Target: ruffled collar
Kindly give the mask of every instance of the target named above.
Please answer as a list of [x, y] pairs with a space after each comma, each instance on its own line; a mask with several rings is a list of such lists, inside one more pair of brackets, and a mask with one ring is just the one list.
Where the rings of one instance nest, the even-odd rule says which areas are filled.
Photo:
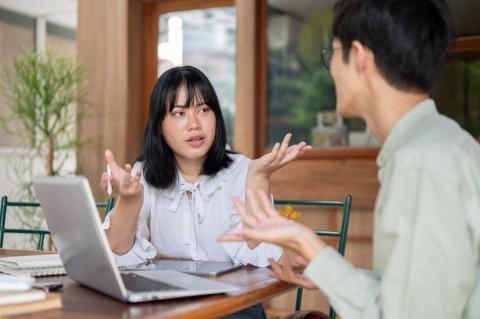
[[182, 199], [187, 196], [187, 192], [191, 192], [192, 196], [193, 205], [195, 212], [198, 216], [199, 223], [203, 222], [206, 212], [205, 205], [207, 204], [213, 195], [228, 179], [237, 163], [235, 160], [228, 169], [223, 169], [213, 176], [209, 176], [203, 175], [193, 184], [186, 181], [182, 175], [177, 171], [177, 180], [174, 186], [163, 191], [165, 196], [171, 201], [167, 209], [172, 213], [177, 212]]

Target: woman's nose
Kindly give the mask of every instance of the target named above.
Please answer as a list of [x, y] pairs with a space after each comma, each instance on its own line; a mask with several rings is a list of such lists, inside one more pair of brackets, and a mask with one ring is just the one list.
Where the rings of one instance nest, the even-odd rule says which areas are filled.
[[188, 119], [187, 125], [187, 129], [191, 130], [200, 128], [200, 124], [199, 123], [197, 113], [196, 114], [195, 108], [189, 108], [187, 112], [187, 121]]

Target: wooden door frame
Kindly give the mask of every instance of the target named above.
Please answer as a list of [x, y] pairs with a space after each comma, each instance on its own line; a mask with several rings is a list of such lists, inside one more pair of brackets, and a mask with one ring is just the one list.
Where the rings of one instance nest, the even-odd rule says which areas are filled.
[[159, 33], [159, 16], [169, 12], [182, 11], [198, 9], [203, 9], [217, 7], [234, 6], [234, 0], [157, 0], [144, 4], [143, 12], [143, 21], [144, 25], [143, 32], [143, 63], [144, 85], [143, 100], [144, 104], [143, 113], [144, 123], [148, 117], [149, 102], [151, 91], [155, 82], [158, 77], [157, 72], [158, 66], [157, 53], [157, 44]]

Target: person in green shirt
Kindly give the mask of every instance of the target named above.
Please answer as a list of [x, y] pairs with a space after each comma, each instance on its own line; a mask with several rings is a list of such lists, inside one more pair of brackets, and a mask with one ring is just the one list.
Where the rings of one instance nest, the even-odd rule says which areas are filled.
[[369, 129], [382, 144], [378, 159], [380, 188], [376, 201], [374, 215], [373, 269], [369, 271], [357, 268], [317, 237], [309, 228], [279, 216], [267, 195], [248, 193], [251, 210], [247, 209], [237, 198], [233, 202], [243, 218], [244, 227], [236, 232], [222, 235], [219, 240], [244, 240], [265, 241], [281, 245], [298, 253], [302, 257], [297, 261], [307, 266], [302, 274], [294, 273], [288, 258], [279, 263], [271, 261], [276, 277], [291, 283], [308, 288], [320, 288], [341, 318], [453, 319], [457, 318], [480, 319], [480, 148], [477, 142], [455, 122], [437, 112], [434, 101], [428, 97], [446, 58], [452, 34], [451, 19], [447, 4], [442, 0], [339, 0], [335, 7], [332, 48], [322, 53], [334, 79], [337, 97], [337, 110], [343, 116], [361, 117], [365, 120]]

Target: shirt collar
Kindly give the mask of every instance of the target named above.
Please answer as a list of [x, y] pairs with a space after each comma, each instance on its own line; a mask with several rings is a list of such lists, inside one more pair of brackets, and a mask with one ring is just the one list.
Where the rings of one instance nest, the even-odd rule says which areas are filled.
[[[231, 167], [227, 169], [223, 169], [213, 176], [209, 176], [203, 175], [193, 184], [186, 181], [182, 175], [177, 171], [177, 179], [174, 186], [164, 191], [165, 196], [170, 199], [170, 203], [168, 207], [169, 211], [173, 213], [177, 212], [183, 197], [186, 196], [186, 192], [192, 192], [195, 201], [197, 201], [195, 205], [200, 222], [202, 221], [205, 214], [205, 204], [209, 201], [211, 197], [221, 186], [227, 180], [232, 170]], [[201, 203], [197, 202], [201, 200]]]
[[397, 150], [402, 143], [405, 137], [407, 132], [417, 125], [417, 123], [423, 116], [428, 115], [438, 114], [433, 99], [426, 99], [416, 105], [400, 118], [389, 133], [376, 160], [379, 168], [385, 165], [391, 157], [393, 153]]

